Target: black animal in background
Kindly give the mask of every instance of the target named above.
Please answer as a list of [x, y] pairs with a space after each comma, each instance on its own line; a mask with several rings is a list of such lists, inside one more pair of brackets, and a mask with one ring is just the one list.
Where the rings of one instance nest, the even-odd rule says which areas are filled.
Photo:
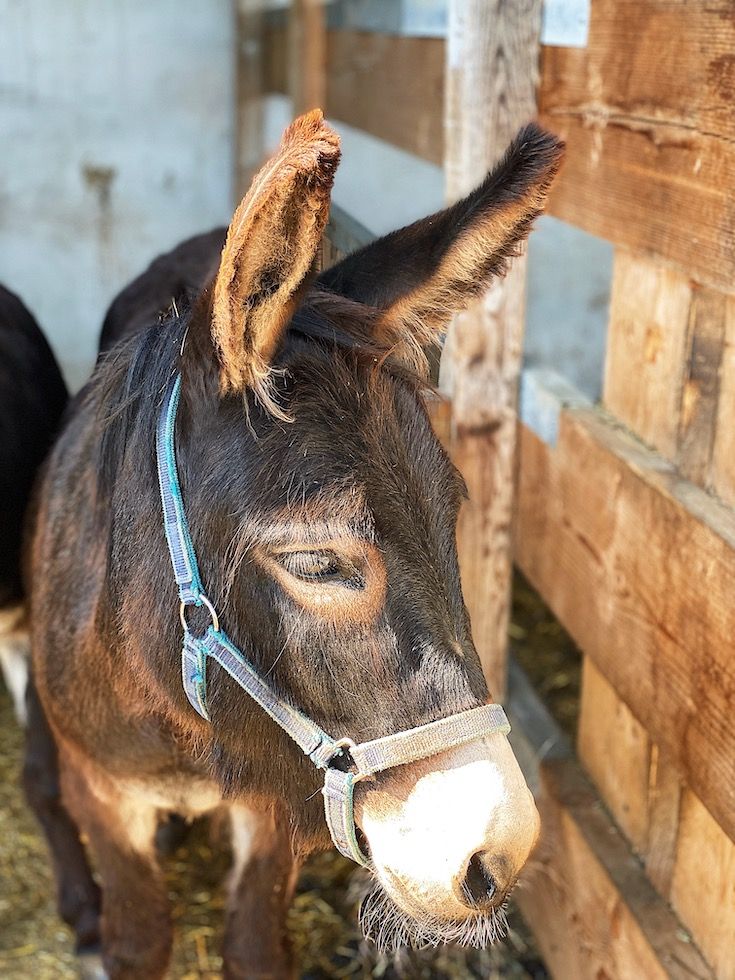
[[160, 316], [174, 306], [185, 308], [215, 274], [218, 260], [225, 242], [227, 227], [221, 227], [188, 239], [152, 261], [146, 270], [129, 283], [113, 300], [104, 318], [99, 341], [99, 351], [102, 356], [120, 340], [156, 323]]
[[36, 474], [51, 445], [67, 401], [67, 390], [53, 354], [37, 322], [21, 300], [6, 288], [0, 286], [0, 662], [19, 720], [26, 721], [25, 695], [28, 657], [28, 626], [21, 570], [21, 549], [25, 514]]

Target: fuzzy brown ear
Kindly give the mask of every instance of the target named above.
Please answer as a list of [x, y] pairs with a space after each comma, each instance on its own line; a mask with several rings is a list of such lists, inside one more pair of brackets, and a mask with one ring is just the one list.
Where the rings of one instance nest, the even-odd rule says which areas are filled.
[[521, 130], [502, 159], [475, 191], [449, 208], [377, 240], [323, 273], [318, 282], [321, 287], [382, 310], [375, 327], [389, 340], [391, 335], [425, 347], [435, 342], [445, 330], [452, 315], [465, 307], [472, 297], [484, 292], [493, 278], [504, 273], [509, 259], [517, 253], [520, 244], [527, 236], [536, 217], [542, 212], [551, 183], [559, 168], [565, 144], [533, 123]]
[[212, 333], [221, 363], [220, 377], [222, 391], [241, 391], [250, 386], [267, 402], [269, 365], [306, 286], [328, 215], [332, 183], [340, 155], [338, 135], [325, 124], [321, 111], [316, 109], [294, 121], [285, 132], [278, 151], [258, 173], [231, 221], [214, 285]]

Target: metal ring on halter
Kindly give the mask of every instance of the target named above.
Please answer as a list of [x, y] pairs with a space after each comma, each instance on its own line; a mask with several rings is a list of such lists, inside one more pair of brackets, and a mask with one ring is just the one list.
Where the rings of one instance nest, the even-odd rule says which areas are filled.
[[[332, 759], [343, 749], [347, 749], [349, 752], [356, 747], [356, 743], [350, 737], [344, 737], [334, 741], [335, 750]], [[370, 773], [358, 773], [352, 773], [353, 778], [352, 780], [353, 784], [358, 782], [368, 777]]]
[[[212, 626], [215, 632], [219, 633], [219, 621], [217, 613], [209, 599], [204, 593], [200, 593], [199, 598], [201, 604], [205, 606], [209, 613], [212, 621]], [[181, 600], [179, 612], [180, 619], [184, 632], [190, 632], [186, 621], [185, 612], [188, 604]]]

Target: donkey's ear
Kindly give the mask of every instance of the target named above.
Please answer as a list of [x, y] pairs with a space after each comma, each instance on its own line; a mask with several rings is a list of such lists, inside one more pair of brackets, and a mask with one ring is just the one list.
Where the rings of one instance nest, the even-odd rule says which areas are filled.
[[519, 244], [527, 237], [534, 219], [542, 212], [551, 183], [561, 163], [565, 145], [556, 137], [531, 124], [521, 130], [498, 165], [472, 193], [449, 208], [377, 240], [323, 273], [318, 281], [321, 287], [382, 310], [377, 322], [387, 339], [405, 337], [424, 346], [437, 340], [453, 314], [464, 308], [472, 297], [483, 292], [492, 278], [505, 272], [509, 258], [517, 254]]
[[285, 132], [277, 152], [256, 175], [249, 190], [236, 211], [229, 228], [213, 290], [212, 334], [220, 360], [221, 390], [240, 391], [249, 386], [267, 400], [269, 366], [307, 283], [328, 215], [332, 183], [340, 155], [338, 136], [325, 124], [321, 111], [316, 109], [294, 121]]

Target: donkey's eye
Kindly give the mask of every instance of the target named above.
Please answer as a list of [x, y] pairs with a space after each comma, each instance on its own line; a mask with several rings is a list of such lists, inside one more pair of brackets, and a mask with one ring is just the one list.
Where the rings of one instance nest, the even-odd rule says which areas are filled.
[[301, 542], [284, 543], [280, 548], [256, 550], [255, 557], [280, 586], [282, 591], [312, 616], [322, 618], [343, 626], [373, 622], [383, 608], [387, 586], [387, 578], [384, 564], [379, 550], [373, 543], [346, 536], [321, 543], [304, 542], [306, 547], [297, 547]]
[[358, 571], [352, 566], [348, 567], [331, 551], [297, 551], [281, 554], [279, 559], [284, 568], [292, 575], [302, 580], [321, 583], [336, 583], [354, 587], [361, 587], [362, 583]]

